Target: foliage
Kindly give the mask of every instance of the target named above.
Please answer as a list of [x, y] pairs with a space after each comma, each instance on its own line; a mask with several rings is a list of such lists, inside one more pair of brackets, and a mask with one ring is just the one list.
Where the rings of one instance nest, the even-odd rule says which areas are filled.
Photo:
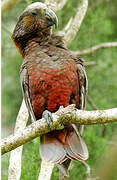
[[[15, 124], [15, 120], [21, 103], [22, 97], [19, 79], [19, 74], [20, 66], [22, 62], [22, 58], [17, 51], [8, 33], [3, 28], [2, 35], [2, 123], [3, 131], [2, 135], [3, 137], [7, 135], [12, 131]], [[75, 38], [69, 46], [71, 50], [83, 49], [88, 48], [99, 43], [106, 42], [117, 41], [116, 25], [117, 13], [116, 15], [117, 0], [104, 0], [100, 1], [96, 0], [97, 1], [90, 1], [88, 10], [80, 30]], [[112, 48], [108, 49], [102, 49], [92, 54], [82, 57], [87, 61], [95, 61], [96, 65], [86, 69], [87, 71], [89, 83], [89, 94], [97, 105], [99, 109], [105, 109], [115, 107], [117, 106], [117, 68], [116, 61], [117, 57], [116, 48]], [[92, 169], [92, 173], [94, 173], [94, 169], [96, 169], [96, 164], [100, 157], [105, 152], [106, 156], [108, 154], [108, 150], [104, 150], [107, 145], [108, 140], [110, 139], [114, 131], [116, 131], [117, 123], [113, 123], [108, 125], [105, 137], [102, 137], [103, 126], [101, 125], [89, 126], [85, 127], [84, 137], [88, 146], [90, 157], [88, 161]], [[27, 179], [35, 180], [38, 176], [40, 164], [39, 149], [39, 137], [37, 139], [25, 145], [24, 146], [22, 165], [22, 173], [21, 180], [29, 180]], [[32, 0], [24, 0], [19, 2], [11, 9], [8, 12], [3, 18], [2, 25], [6, 27], [10, 32], [12, 32], [19, 16], [22, 11]], [[75, 15], [77, 8], [77, 0], [68, 0], [62, 11], [56, 12], [59, 19], [59, 29], [63, 28], [71, 16]], [[81, 163], [73, 161], [73, 167], [70, 173], [71, 179], [75, 180], [77, 176], [80, 180], [85, 179], [85, 169]], [[2, 180], [7, 180], [7, 174], [9, 154], [3, 155], [2, 164]], [[55, 168], [53, 172], [52, 180], [57, 180], [58, 176], [57, 168]], [[87, 104], [87, 109], [92, 109], [88, 103]], [[117, 180], [117, 175], [110, 180]]]

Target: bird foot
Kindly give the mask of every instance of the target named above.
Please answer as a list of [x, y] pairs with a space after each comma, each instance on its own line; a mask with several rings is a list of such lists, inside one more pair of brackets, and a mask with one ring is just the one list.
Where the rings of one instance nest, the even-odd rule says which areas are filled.
[[52, 113], [50, 111], [46, 110], [45, 110], [42, 115], [42, 116], [46, 121], [49, 127], [50, 129], [51, 127], [51, 122], [53, 122], [53, 120]]

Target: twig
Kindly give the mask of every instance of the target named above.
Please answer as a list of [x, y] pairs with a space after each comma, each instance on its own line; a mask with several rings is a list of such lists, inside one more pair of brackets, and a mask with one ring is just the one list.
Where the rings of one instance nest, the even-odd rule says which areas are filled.
[[[10, 161], [8, 173], [8, 180], [18, 180], [20, 179], [21, 171], [21, 165], [22, 149], [23, 147], [21, 146], [12, 151], [10, 157]], [[15, 129], [14, 131], [15, 133], [19, 131], [24, 128], [25, 128], [28, 118], [28, 113], [24, 100], [23, 101], [19, 111], [16, 121]]]
[[104, 125], [103, 123], [102, 135], [102, 137], [104, 137], [106, 133], [107, 127], [107, 123], [105, 123]]
[[103, 43], [99, 44], [87, 49], [79, 51], [80, 50], [76, 51], [72, 52], [74, 51], [71, 52], [75, 55], [85, 55], [93, 53], [93, 52], [98, 50], [102, 48], [108, 48], [113, 47], [117, 47], [117, 42], [105, 42], [107, 43]]
[[88, 94], [87, 99], [87, 100], [91, 106], [94, 110], [98, 110], [98, 108], [90, 96]]
[[88, 165], [85, 161], [81, 161], [81, 164], [82, 162], [86, 169], [86, 180], [99, 180], [99, 177], [91, 177], [91, 169], [89, 165], [89, 163]]
[[90, 179], [91, 173], [91, 169], [89, 165], [84, 161], [81, 161], [81, 162], [85, 167], [87, 171], [86, 172], [86, 179], [88, 180], [89, 177]]
[[117, 121], [117, 108], [115, 108], [107, 110], [102, 110], [90, 111], [80, 110], [76, 109], [74, 105], [69, 105], [68, 107], [64, 108], [60, 108], [57, 112], [52, 114], [53, 116], [53, 122], [51, 125], [51, 131], [47, 124], [45, 120], [43, 118], [35, 122], [24, 129], [12, 135], [7, 138], [3, 139], [1, 146], [2, 148], [1, 147], [2, 154], [3, 154], [12, 150], [41, 135], [49, 132], [56, 129], [62, 129], [63, 127], [63, 125], [70, 123], [84, 125], [102, 124], [106, 123], [113, 122]]

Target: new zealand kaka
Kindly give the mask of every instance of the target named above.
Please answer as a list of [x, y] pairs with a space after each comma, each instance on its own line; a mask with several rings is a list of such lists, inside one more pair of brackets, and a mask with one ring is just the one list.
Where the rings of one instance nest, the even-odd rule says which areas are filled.
[[[21, 68], [20, 74], [22, 91], [29, 113], [31, 117], [32, 121], [38, 120], [44, 116], [49, 126], [50, 125], [49, 121], [52, 117], [51, 113], [56, 112], [61, 105], [65, 107], [71, 104], [75, 104], [78, 109], [84, 109], [85, 105], [87, 89], [87, 79], [84, 66], [84, 61], [80, 57], [74, 56], [71, 53], [67, 48], [61, 36], [55, 34], [51, 34], [51, 30], [53, 25], [57, 26], [58, 20], [56, 14], [42, 3], [37, 2], [28, 6], [23, 12], [19, 18], [15, 28], [12, 36], [13, 40], [19, 51], [24, 59]], [[60, 130], [56, 130], [41, 136], [40, 139], [40, 152], [41, 158], [45, 160], [56, 164], [60, 170], [61, 176], [68, 176], [68, 171], [71, 160], [86, 160], [88, 157], [88, 151], [86, 146], [81, 136], [82, 134], [83, 126], [79, 126], [74, 124], [68, 124], [64, 129]]]

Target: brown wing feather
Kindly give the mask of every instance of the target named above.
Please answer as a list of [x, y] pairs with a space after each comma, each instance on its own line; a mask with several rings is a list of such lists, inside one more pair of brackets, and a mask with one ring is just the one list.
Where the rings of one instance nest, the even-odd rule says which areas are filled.
[[25, 64], [22, 64], [20, 72], [20, 78], [22, 91], [26, 105], [28, 109], [29, 113], [31, 117], [31, 121], [33, 122], [36, 121], [35, 115], [34, 114], [32, 105], [30, 99], [29, 87], [29, 83], [28, 72], [26, 67]]
[[[80, 57], [78, 57], [76, 63], [77, 61], [77, 69], [78, 69], [77, 71], [79, 79], [79, 95], [80, 99], [79, 104], [79, 109], [85, 109], [86, 103], [86, 99], [88, 91], [88, 81], [84, 65], [84, 60]], [[82, 135], [84, 127], [84, 125], [76, 125], [81, 135]]]
[[88, 81], [84, 65], [84, 60], [79, 57], [77, 63], [78, 72], [77, 70], [78, 74], [79, 80], [80, 85], [79, 83], [79, 87], [80, 93], [79, 91], [80, 97], [80, 109], [85, 109], [86, 103], [86, 99], [88, 91]]

